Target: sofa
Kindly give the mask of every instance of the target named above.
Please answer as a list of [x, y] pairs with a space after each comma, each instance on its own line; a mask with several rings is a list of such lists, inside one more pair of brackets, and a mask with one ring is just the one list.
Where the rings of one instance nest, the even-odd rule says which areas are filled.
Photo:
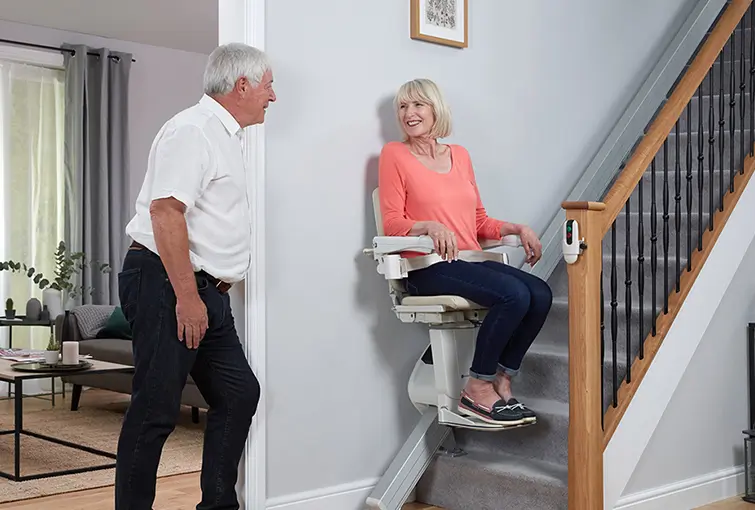
[[[58, 342], [78, 341], [80, 355], [88, 354], [98, 360], [133, 366], [132, 345], [130, 331], [120, 308], [110, 305], [83, 305], [74, 308], [69, 312], [56, 317], [55, 334]], [[106, 373], [104, 374], [86, 374], [63, 376], [63, 382], [73, 385], [71, 410], [76, 411], [79, 406], [82, 387], [98, 388], [130, 395], [132, 387], [132, 373]], [[192, 408], [192, 419], [196, 424], [199, 420], [199, 409], [207, 410], [208, 406], [193, 380], [189, 374], [182, 396], [181, 403]]]

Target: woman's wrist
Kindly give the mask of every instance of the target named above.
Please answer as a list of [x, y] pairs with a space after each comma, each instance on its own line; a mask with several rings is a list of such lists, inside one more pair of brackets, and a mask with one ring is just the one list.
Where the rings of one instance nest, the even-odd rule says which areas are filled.
[[520, 235], [523, 229], [523, 225], [504, 222], [501, 228], [501, 236], [504, 237], [508, 235]]

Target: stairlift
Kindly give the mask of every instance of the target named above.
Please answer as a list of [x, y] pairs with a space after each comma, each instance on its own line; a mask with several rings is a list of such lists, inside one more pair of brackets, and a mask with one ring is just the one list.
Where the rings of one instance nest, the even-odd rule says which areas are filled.
[[[382, 217], [379, 204], [379, 191], [374, 189], [372, 196], [375, 219], [378, 236], [374, 237], [372, 247], [364, 250], [365, 254], [372, 256], [377, 264], [377, 270], [388, 282], [394, 312], [399, 320], [405, 323], [420, 323], [429, 325], [430, 345], [417, 362], [409, 379], [408, 390], [410, 400], [422, 417], [367, 499], [367, 508], [373, 510], [399, 510], [409, 499], [416, 485], [436, 454], [456, 456], [465, 454], [455, 447], [452, 431], [455, 427], [486, 431], [499, 431], [533, 425], [529, 423], [512, 426], [493, 424], [460, 414], [458, 408], [463, 382], [472, 360], [474, 347], [471, 335], [469, 341], [457, 342], [457, 335], [463, 332], [475, 333], [487, 313], [486, 308], [459, 296], [448, 295], [430, 296], [410, 296], [406, 290], [404, 281], [410, 271], [421, 269], [444, 261], [434, 250], [434, 243], [428, 236], [406, 237], [384, 236]], [[486, 251], [499, 246], [521, 247], [519, 237], [505, 236], [502, 241], [480, 240], [483, 251], [460, 251], [459, 258], [471, 262], [490, 260], [508, 264], [508, 256], [504, 253]], [[426, 255], [408, 258], [401, 258], [402, 251], [420, 252]]]

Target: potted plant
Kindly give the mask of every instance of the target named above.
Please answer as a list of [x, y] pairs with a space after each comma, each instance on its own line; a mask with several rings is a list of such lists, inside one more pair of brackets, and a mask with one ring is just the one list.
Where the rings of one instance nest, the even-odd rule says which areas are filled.
[[50, 365], [54, 365], [58, 363], [59, 359], [59, 354], [60, 346], [55, 338], [54, 333], [51, 333], [49, 341], [46, 349], [44, 353], [44, 359], [46, 364]]
[[11, 260], [5, 261], [0, 261], [0, 271], [6, 270], [15, 273], [23, 273], [35, 283], [43, 292], [43, 305], [47, 305], [52, 317], [56, 317], [63, 312], [64, 308], [69, 309], [66, 305], [73, 302], [75, 298], [87, 292], [92, 293], [94, 289], [75, 284], [76, 277], [86, 268], [91, 268], [104, 274], [111, 273], [111, 267], [106, 263], [88, 261], [83, 252], [69, 252], [65, 243], [61, 240], [54, 255], [55, 263], [54, 278], [50, 279], [29, 265]]
[[15, 317], [15, 312], [13, 300], [9, 297], [6, 301], [5, 317], [8, 319], [14, 319]]

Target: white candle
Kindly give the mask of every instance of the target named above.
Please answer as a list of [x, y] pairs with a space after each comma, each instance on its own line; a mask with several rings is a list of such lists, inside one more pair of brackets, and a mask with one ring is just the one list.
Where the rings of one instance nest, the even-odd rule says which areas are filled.
[[66, 341], [62, 343], [62, 364], [67, 365], [74, 365], [78, 364], [79, 360], [79, 343], [75, 341]]

